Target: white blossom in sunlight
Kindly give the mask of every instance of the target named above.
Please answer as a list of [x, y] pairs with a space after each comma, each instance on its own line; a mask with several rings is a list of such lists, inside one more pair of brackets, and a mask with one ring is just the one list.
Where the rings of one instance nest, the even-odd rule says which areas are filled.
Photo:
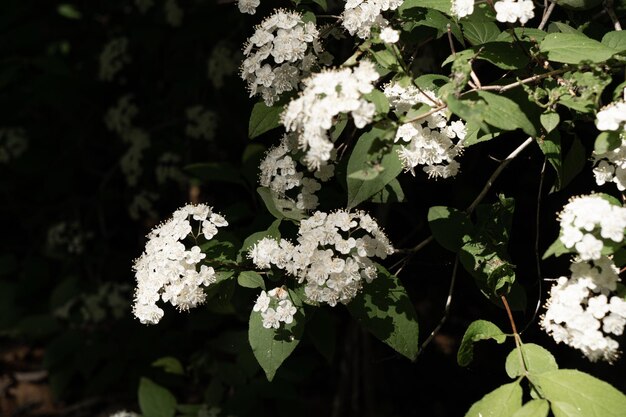
[[[414, 169], [418, 166], [422, 166], [423, 171], [428, 174], [429, 178], [446, 178], [456, 176], [460, 168], [460, 164], [455, 158], [461, 154], [463, 149], [462, 144], [467, 132], [465, 124], [461, 121], [449, 121], [444, 111], [437, 111], [427, 116], [411, 122], [401, 124], [396, 133], [395, 142], [403, 143], [398, 154], [405, 170], [410, 172], [414, 175]], [[384, 93], [388, 98], [391, 106], [400, 114], [405, 114], [418, 105], [425, 105], [431, 107], [443, 106], [433, 91], [421, 90], [414, 86], [404, 87], [397, 83], [385, 85]]]
[[259, 268], [268, 268], [273, 265], [295, 277], [299, 283], [305, 283], [305, 294], [309, 301], [323, 303], [335, 306], [338, 302], [346, 304], [352, 300], [362, 287], [364, 282], [370, 282], [377, 277], [377, 269], [371, 258], [376, 257], [383, 259], [393, 253], [393, 247], [374, 219], [362, 211], [350, 212], [345, 209], [329, 213], [317, 211], [309, 218], [301, 221], [296, 246], [284, 239], [277, 241], [271, 238], [265, 238], [256, 243], [247, 255]]
[[604, 241], [622, 242], [626, 225], [626, 208], [610, 204], [606, 199], [596, 195], [573, 197], [559, 215], [561, 231], [560, 240], [566, 248], [574, 248], [583, 261], [600, 259], [602, 250], [604, 246]]
[[616, 184], [619, 191], [626, 191], [626, 103], [623, 101], [618, 101], [607, 106], [597, 113], [596, 118], [596, 127], [602, 131], [618, 131], [620, 145], [603, 153], [592, 152], [594, 166], [593, 170], [597, 185], [602, 185], [608, 182], [612, 182]]
[[381, 30], [380, 34], [380, 38], [384, 43], [391, 44], [395, 43], [399, 41], [399, 31], [395, 30], [390, 27], [386, 27]]
[[241, 78], [246, 81], [250, 92], [250, 96], [260, 95], [269, 107], [284, 93], [298, 88], [302, 79], [310, 74], [312, 69], [319, 64], [320, 58], [326, 63], [327, 54], [323, 54], [323, 50], [318, 40], [319, 32], [314, 23], [310, 22], [303, 22], [301, 14], [280, 9], [256, 26], [254, 35], [249, 38], [244, 46], [244, 52], [245, 58], [240, 68]]
[[105, 46], [99, 58], [99, 79], [102, 81], [112, 81], [116, 75], [124, 66], [126, 64], [130, 62], [130, 56], [128, 53], [128, 39], [125, 37], [121, 37], [110, 40]]
[[303, 161], [310, 170], [318, 170], [330, 160], [334, 149], [333, 142], [328, 132], [337, 116], [343, 113], [349, 113], [352, 117], [357, 128], [363, 128], [371, 121], [375, 113], [375, 105], [367, 100], [362, 96], [373, 91], [375, 81], [380, 77], [374, 66], [370, 61], [361, 61], [357, 67], [326, 70], [312, 76], [304, 81], [305, 88], [297, 99], [292, 100], [287, 106], [282, 115], [282, 122], [288, 132], [297, 132], [299, 148], [306, 152]]
[[451, 13], [459, 19], [463, 17], [468, 16], [472, 14], [474, 9], [474, 0], [453, 0], [452, 2]]
[[15, 159], [22, 155], [28, 148], [29, 142], [28, 138], [24, 129], [20, 128], [0, 128], [0, 163], [8, 163], [10, 160]]
[[238, 0], [238, 7], [240, 12], [243, 13], [251, 14], [252, 15], [256, 13], [256, 9], [260, 4], [260, 0]]
[[604, 360], [612, 363], [620, 354], [618, 343], [612, 336], [622, 336], [626, 322], [626, 300], [616, 295], [615, 291], [619, 280], [618, 269], [609, 258], [603, 256], [592, 262], [576, 261], [569, 267], [572, 273], [571, 277], [560, 277], [550, 291], [550, 297], [546, 303], [546, 311], [540, 322], [545, 331], [553, 337], [557, 343], [564, 343], [581, 351], [591, 361]]
[[174, 27], [178, 27], [182, 24], [182, 20], [184, 15], [184, 13], [182, 9], [179, 5], [176, 0], [165, 0], [164, 6], [164, 10], [166, 21], [170, 26]]
[[622, 101], [617, 101], [605, 107], [596, 114], [596, 127], [602, 131], [626, 131], [626, 102]]
[[260, 312], [263, 322], [263, 327], [268, 329], [273, 328], [278, 329], [281, 323], [288, 324], [292, 323], [297, 310], [290, 298], [287, 290], [281, 287], [277, 287], [269, 291], [261, 291], [253, 308], [253, 312]]
[[[227, 226], [227, 221], [205, 204], [194, 205], [188, 204], [174, 212], [171, 218], [156, 227], [149, 233], [144, 252], [135, 262], [133, 267], [137, 283], [133, 313], [143, 324], [154, 324], [159, 322], [165, 312], [156, 304], [160, 299], [171, 304], [181, 310], [188, 310], [204, 302], [205, 298], [204, 288], [215, 282], [216, 278], [214, 268], [200, 263], [205, 257], [196, 242], [202, 235], [207, 240], [212, 239], [217, 232], [217, 228]], [[183, 243], [191, 236], [195, 244], [191, 245]]]
[[372, 27], [384, 28], [388, 25], [388, 21], [382, 16], [382, 12], [395, 10], [403, 4], [404, 0], [347, 0], [345, 6], [343, 13], [341, 15], [343, 27], [352, 35], [355, 35], [362, 39], [367, 39], [370, 35]]
[[494, 7], [497, 13], [496, 18], [498, 21], [503, 22], [514, 23], [518, 21], [523, 25], [529, 20], [534, 17], [534, 3], [530, 0], [501, 0], [494, 3]]
[[186, 132], [187, 135], [195, 139], [199, 139], [212, 140], [215, 136], [217, 125], [217, 114], [210, 110], [206, 109], [202, 106], [198, 105], [198, 106], [191, 107], [186, 110], [187, 121]]
[[319, 170], [310, 175], [306, 170], [299, 170], [298, 167], [303, 167], [302, 154], [298, 148], [296, 134], [284, 135], [279, 145], [268, 150], [259, 167], [260, 171], [259, 181], [261, 186], [269, 188], [277, 200], [281, 201], [286, 206], [291, 205], [302, 210], [312, 210], [318, 206], [318, 199], [315, 192], [321, 189], [320, 182], [328, 181], [334, 174], [334, 165], [331, 163], [321, 166]]

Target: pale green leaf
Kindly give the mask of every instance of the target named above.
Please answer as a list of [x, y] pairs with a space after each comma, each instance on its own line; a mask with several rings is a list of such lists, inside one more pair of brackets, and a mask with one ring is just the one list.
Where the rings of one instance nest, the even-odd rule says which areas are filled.
[[548, 401], [541, 399], [534, 399], [525, 404], [522, 408], [516, 411], [511, 417], [547, 417], [549, 412], [550, 408]]
[[398, 10], [400, 15], [404, 15], [404, 12], [409, 9], [417, 7], [423, 8], [434, 9], [442, 12], [449, 15], [451, 14], [452, 0], [405, 0]]
[[472, 406], [465, 416], [468, 417], [510, 417], [522, 407], [522, 396], [523, 392], [518, 381], [500, 386], [500, 387], [486, 395], [479, 401]]
[[419, 343], [418, 338], [419, 329], [415, 310], [409, 297], [398, 278], [388, 272], [384, 267], [377, 265], [378, 271], [378, 277], [370, 283], [365, 283], [362, 290], [347, 306], [348, 310], [355, 319], [376, 337], [391, 347], [399, 353], [412, 360], [417, 357]]
[[506, 339], [507, 335], [502, 332], [495, 324], [485, 320], [477, 320], [470, 324], [465, 333], [461, 342], [457, 355], [457, 361], [460, 366], [468, 366], [473, 359], [473, 355], [474, 343], [483, 340], [495, 340], [498, 344], [502, 344]]
[[509, 377], [514, 378], [525, 374], [524, 365], [530, 373], [538, 374], [550, 371], [557, 370], [558, 366], [554, 357], [551, 353], [544, 348], [538, 345], [530, 343], [521, 345], [521, 349], [517, 347], [510, 352], [506, 359], [505, 365], [505, 369]]
[[540, 119], [542, 126], [546, 129], [546, 133], [549, 133], [555, 129], [558, 125], [560, 121], [560, 117], [558, 113], [549, 111], [540, 115]]
[[[537, 375], [531, 374], [530, 379], [544, 397], [552, 403], [555, 415], [569, 416], [566, 409], [563, 405], [568, 404], [572, 406], [567, 408], [575, 410], [585, 417], [624, 417], [626, 410], [626, 396], [611, 385], [590, 375], [577, 370], [563, 369], [542, 373]], [[554, 409], [555, 403], [561, 403], [557, 406], [561, 409], [560, 415]]]
[[470, 19], [462, 21], [461, 26], [465, 37], [472, 46], [480, 45], [497, 40], [500, 31], [498, 27], [494, 22], [488, 21], [480, 21], [473, 20], [470, 15]]
[[283, 219], [285, 218], [295, 220], [300, 220], [307, 217], [303, 210], [299, 209], [294, 201], [283, 198], [279, 198], [269, 187], [258, 187], [257, 192], [260, 196], [269, 212], [277, 219]]
[[556, 62], [574, 64], [578, 64], [584, 61], [589, 61], [595, 63], [603, 62], [609, 59], [616, 53], [614, 49], [607, 46], [593, 39], [573, 33], [551, 33], [546, 36], [540, 45], [540, 50], [547, 55], [549, 60]]
[[617, 53], [621, 53], [626, 51], [626, 31], [620, 30], [622, 31], [614, 31], [606, 33], [603, 37], [601, 41], [602, 44], [612, 49]]

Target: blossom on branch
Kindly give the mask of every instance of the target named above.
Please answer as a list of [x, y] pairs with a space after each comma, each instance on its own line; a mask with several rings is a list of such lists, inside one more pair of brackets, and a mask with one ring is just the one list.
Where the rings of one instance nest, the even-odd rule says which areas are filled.
[[171, 218], [155, 228], [149, 233], [144, 252], [135, 262], [133, 267], [137, 283], [133, 313], [142, 323], [154, 324], [159, 322], [165, 312], [156, 304], [159, 299], [168, 302], [182, 310], [188, 310], [204, 302], [205, 296], [203, 288], [215, 282], [216, 278], [214, 269], [206, 265], [198, 265], [206, 256], [196, 244], [188, 248], [184, 242], [190, 235], [195, 240], [202, 234], [206, 240], [212, 239], [217, 233], [217, 228], [229, 225], [224, 217], [212, 211], [212, 208], [204, 204], [193, 205], [189, 204], [174, 212]]

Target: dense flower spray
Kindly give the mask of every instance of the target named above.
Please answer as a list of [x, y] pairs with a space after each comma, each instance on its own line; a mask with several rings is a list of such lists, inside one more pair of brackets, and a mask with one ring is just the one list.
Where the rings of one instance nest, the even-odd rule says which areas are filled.
[[149, 234], [144, 253], [135, 262], [134, 267], [137, 283], [133, 313], [143, 323], [155, 324], [159, 322], [164, 313], [156, 304], [159, 299], [168, 302], [182, 310], [188, 310], [204, 302], [205, 298], [203, 288], [216, 281], [214, 268], [200, 263], [207, 256], [202, 253], [200, 247], [195, 244], [188, 248], [184, 242], [190, 236], [196, 239], [202, 235], [208, 241], [218, 233], [218, 228], [229, 225], [224, 217], [212, 211], [212, 208], [204, 204], [187, 205], [175, 211], [170, 219], [153, 229]]

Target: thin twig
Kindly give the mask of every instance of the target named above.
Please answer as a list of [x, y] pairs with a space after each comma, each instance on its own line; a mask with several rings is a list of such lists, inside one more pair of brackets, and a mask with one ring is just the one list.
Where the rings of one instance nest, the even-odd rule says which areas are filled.
[[622, 28], [617, 15], [616, 14], [613, 6], [614, 0], [605, 0], [604, 7], [607, 13], [614, 25], [615, 30], [621, 32]]
[[481, 90], [492, 90], [498, 92], [504, 92], [512, 89], [522, 85], [532, 83], [539, 80], [550, 77], [554, 75], [562, 74], [571, 70], [571, 68], [562, 68], [562, 69], [550, 71], [546, 73], [540, 74], [530, 77], [505, 85], [499, 85], [483, 86]]
[[453, 291], [454, 290], [459, 260], [459, 255], [457, 254], [455, 258], [450, 285], [446, 302], [443, 315], [435, 329], [431, 332], [427, 339], [423, 342], [418, 352], [418, 357], [430, 343], [436, 335], [447, 320], [449, 316], [451, 306]]
[[544, 11], [544, 13], [542, 17], [542, 19], [538, 27], [538, 29], [543, 30], [543, 29], [548, 22], [551, 14], [554, 9], [556, 5], [556, 3], [552, 2]]
[[518, 355], [521, 367], [523, 368], [526, 374], [528, 374], [528, 369], [526, 361], [524, 357], [524, 354], [521, 348], [523, 344], [519, 335], [517, 331], [516, 325], [510, 307], [506, 298], [503, 294], [501, 300], [504, 306], [508, 316], [511, 326], [513, 332], [514, 338], [518, 352]]
[[507, 165], [520, 153], [529, 145], [533, 142], [533, 138], [529, 137], [519, 146], [504, 159], [496, 169], [487, 182], [479, 194], [466, 210], [467, 213], [472, 213], [478, 204], [482, 201], [493, 184], [497, 178]]

